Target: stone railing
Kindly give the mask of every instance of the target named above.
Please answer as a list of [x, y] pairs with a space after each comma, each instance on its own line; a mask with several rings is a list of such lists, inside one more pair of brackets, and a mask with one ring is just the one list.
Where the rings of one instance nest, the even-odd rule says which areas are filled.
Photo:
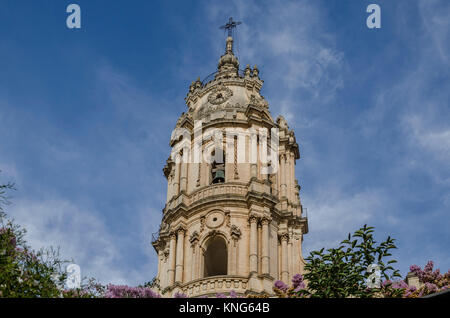
[[231, 194], [240, 195], [244, 196], [247, 191], [247, 186], [243, 185], [235, 184], [229, 184], [226, 183], [222, 184], [217, 184], [211, 185], [205, 188], [197, 190], [190, 195], [190, 203], [193, 203], [199, 200], [218, 195]]
[[173, 209], [182, 203], [188, 206], [202, 199], [206, 199], [210, 197], [221, 195], [231, 194], [243, 196], [247, 193], [247, 186], [242, 184], [232, 183], [218, 183], [220, 184], [215, 184], [204, 187], [197, 190], [188, 195], [184, 194], [181, 194], [174, 198], [165, 205], [164, 211], [168, 210]]
[[190, 297], [195, 297], [203, 295], [207, 295], [214, 296], [218, 293], [228, 293], [232, 291], [236, 292], [238, 294], [244, 294], [247, 289], [248, 282], [248, 278], [243, 276], [233, 276], [226, 275], [222, 276], [214, 276], [195, 280], [188, 283], [182, 286], [183, 293]]

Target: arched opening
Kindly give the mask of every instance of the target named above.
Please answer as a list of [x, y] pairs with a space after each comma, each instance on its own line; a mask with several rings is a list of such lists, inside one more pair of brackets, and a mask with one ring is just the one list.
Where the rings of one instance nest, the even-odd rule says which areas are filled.
[[221, 275], [227, 275], [227, 248], [225, 240], [221, 236], [216, 236], [213, 238], [209, 239], [206, 246], [206, 250], [204, 254], [204, 277], [207, 277]]
[[[226, 156], [225, 155], [225, 151], [222, 150], [224, 149], [219, 149], [219, 158], [215, 158], [213, 162], [212, 163], [211, 168], [212, 182], [213, 184], [217, 183], [221, 183], [225, 182], [225, 160]], [[211, 153], [211, 157], [215, 157], [215, 150]], [[222, 154], [222, 158], [220, 158], [220, 153]], [[215, 160], [218, 159], [217, 161]]]

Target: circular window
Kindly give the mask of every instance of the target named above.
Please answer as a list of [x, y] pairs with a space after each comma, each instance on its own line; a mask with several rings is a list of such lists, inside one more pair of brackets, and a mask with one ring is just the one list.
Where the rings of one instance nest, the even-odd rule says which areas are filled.
[[220, 211], [212, 211], [214, 212], [210, 212], [209, 214], [206, 218], [206, 225], [210, 228], [215, 228], [219, 227], [223, 224], [224, 220], [224, 217], [222, 212]]

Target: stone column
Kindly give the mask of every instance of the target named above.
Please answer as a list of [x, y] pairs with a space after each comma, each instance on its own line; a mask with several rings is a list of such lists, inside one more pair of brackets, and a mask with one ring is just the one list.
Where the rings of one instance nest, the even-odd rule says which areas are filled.
[[176, 247], [176, 235], [173, 231], [170, 235], [170, 239], [169, 260], [169, 267], [167, 272], [168, 276], [168, 286], [170, 286], [174, 284], [175, 278], [175, 263], [176, 257], [175, 259]]
[[281, 168], [281, 172], [280, 170], [281, 176], [281, 198], [286, 197], [286, 186], [287, 188], [286, 181], [286, 155], [284, 154], [280, 156]]
[[294, 203], [296, 200], [296, 190], [295, 173], [295, 157], [294, 153], [291, 153], [291, 199]]
[[156, 276], [158, 280], [160, 279], [161, 275], [161, 270], [163, 258], [163, 252], [161, 248], [159, 251], [158, 249], [158, 265], [157, 276]]
[[171, 199], [172, 185], [172, 174], [169, 174], [169, 175], [167, 179], [167, 195], [166, 202], [167, 202]]
[[270, 219], [266, 217], [262, 218], [262, 274], [266, 274], [268, 275], [270, 274], [269, 263], [270, 265], [269, 248], [269, 227]]
[[285, 155], [284, 178], [285, 189], [284, 194], [287, 199], [289, 199], [289, 194], [290, 190], [289, 185], [289, 155], [287, 152]]
[[288, 260], [289, 264], [288, 269], [289, 274], [292, 275], [294, 274], [294, 257], [293, 252], [294, 254], [293, 247], [293, 237], [292, 233], [289, 234], [288, 247]]
[[292, 173], [292, 153], [288, 153], [287, 156], [286, 171], [287, 177], [286, 175], [287, 194], [287, 196], [288, 200], [292, 202], [292, 194], [293, 190]]
[[281, 273], [281, 277], [283, 282], [288, 283], [289, 278], [288, 265], [288, 250], [287, 246], [288, 238], [289, 238], [288, 233], [283, 233], [280, 238], [281, 242], [282, 252], [282, 260]]
[[201, 163], [198, 163], [197, 166], [197, 176], [196, 187], [200, 187], [201, 183]]
[[173, 196], [177, 196], [179, 194], [180, 190], [180, 167], [181, 163], [179, 162], [180, 163], [175, 163], [175, 174], [173, 183], [174, 189]]
[[248, 152], [250, 160], [250, 178], [256, 178], [257, 176], [257, 169], [258, 155], [257, 136], [256, 132], [252, 127], [253, 131], [251, 131], [249, 138], [249, 143]]
[[229, 265], [231, 265], [227, 268], [229, 268], [229, 275], [236, 275], [237, 260], [236, 258], [237, 240], [232, 239], [234, 240], [231, 241], [230, 252], [230, 258]]
[[250, 269], [250, 274], [255, 273], [257, 273], [258, 270], [257, 265], [257, 245], [258, 247], [257, 240], [257, 222], [258, 220], [256, 216], [252, 215], [249, 217], [250, 227], [250, 243], [249, 256], [250, 266], [249, 271]]
[[194, 280], [198, 278], [197, 274], [198, 254], [198, 243], [199, 237], [197, 232], [195, 231], [191, 236], [189, 240], [189, 241], [191, 245], [191, 262], [190, 266], [191, 266], [190, 280]]
[[177, 231], [178, 236], [176, 250], [176, 269], [175, 282], [180, 283], [184, 282], [183, 281], [183, 276], [184, 254], [184, 241], [185, 229], [181, 226]]
[[180, 192], [187, 192], [187, 183], [188, 163], [188, 158], [185, 159], [183, 156], [188, 156], [188, 153], [182, 150], [181, 153], [181, 162], [180, 164], [181, 168], [180, 187]]
[[191, 279], [189, 280], [195, 280], [196, 278], [196, 272], [197, 254], [196, 252], [197, 248], [197, 244], [195, 243], [191, 245], [191, 256], [192, 254], [191, 261], [192, 259], [191, 268]]
[[251, 178], [257, 178], [257, 164], [251, 164]]

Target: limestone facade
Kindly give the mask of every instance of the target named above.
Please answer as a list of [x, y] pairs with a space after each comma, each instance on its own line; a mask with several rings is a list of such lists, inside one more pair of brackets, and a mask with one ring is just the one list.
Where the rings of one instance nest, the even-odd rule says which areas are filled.
[[[303, 272], [302, 243], [304, 234], [308, 233], [308, 223], [301, 204], [299, 194], [300, 187], [295, 177], [296, 160], [300, 158], [299, 148], [293, 131], [289, 129], [285, 119], [281, 115], [274, 121], [269, 111], [268, 103], [260, 93], [263, 84], [257, 66], [239, 71], [239, 62], [233, 52], [233, 39], [228, 36], [224, 55], [220, 58], [217, 71], [210, 80], [192, 82], [185, 101], [189, 109], [178, 120], [170, 141], [172, 152], [163, 170], [167, 183], [167, 200], [164, 208], [160, 230], [153, 238], [152, 244], [158, 255], [158, 279], [160, 287], [169, 296], [181, 291], [191, 297], [234, 291], [241, 294], [265, 292], [271, 294], [274, 280], [282, 280], [288, 284], [294, 274]], [[275, 138], [270, 134], [272, 127], [278, 130], [278, 147], [276, 154], [271, 142], [267, 147], [264, 135], [254, 135], [251, 131], [262, 131], [261, 128], [267, 128], [269, 140]], [[265, 161], [260, 158], [262, 152], [267, 152], [276, 160]], [[241, 132], [239, 136], [227, 133], [231, 130]], [[196, 158], [195, 149], [200, 150], [201, 156]], [[196, 140], [196, 134], [201, 134], [201, 141]], [[217, 160], [221, 155], [225, 162]]]

